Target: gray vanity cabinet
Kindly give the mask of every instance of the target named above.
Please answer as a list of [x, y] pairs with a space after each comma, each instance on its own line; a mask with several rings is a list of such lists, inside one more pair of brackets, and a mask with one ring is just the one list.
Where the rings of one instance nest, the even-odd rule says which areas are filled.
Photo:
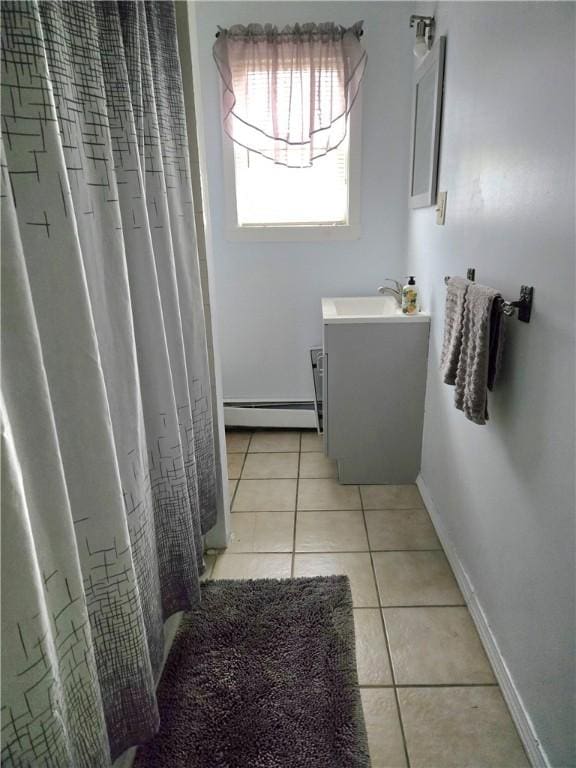
[[341, 483], [388, 484], [414, 483], [420, 468], [429, 328], [429, 318], [416, 321], [399, 319], [393, 322], [323, 323], [323, 345], [324, 445], [326, 454], [338, 462], [339, 479]]

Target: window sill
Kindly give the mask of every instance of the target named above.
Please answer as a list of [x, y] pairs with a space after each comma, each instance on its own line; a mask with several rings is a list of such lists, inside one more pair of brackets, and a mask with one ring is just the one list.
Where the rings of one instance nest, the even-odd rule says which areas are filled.
[[270, 226], [260, 227], [256, 226], [227, 228], [226, 233], [227, 240], [249, 242], [315, 242], [348, 241], [360, 239], [361, 233], [360, 224], [348, 224], [350, 225], [320, 226]]

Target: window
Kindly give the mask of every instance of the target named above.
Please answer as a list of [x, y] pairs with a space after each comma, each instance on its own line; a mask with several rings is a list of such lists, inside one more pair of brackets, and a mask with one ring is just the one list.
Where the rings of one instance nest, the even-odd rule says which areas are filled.
[[238, 226], [277, 226], [346, 225], [348, 221], [348, 136], [338, 148], [315, 160], [311, 167], [293, 168], [278, 164], [238, 145], [234, 144], [234, 162]]
[[346, 138], [337, 148], [316, 159], [311, 167], [293, 168], [278, 164], [233, 142], [224, 134], [224, 154], [227, 200], [227, 230], [230, 239], [247, 240], [309, 240], [356, 239], [360, 236], [359, 217], [360, 162], [360, 117], [361, 103], [356, 103], [349, 117], [349, 124]]
[[297, 24], [280, 29], [268, 24], [233, 25], [230, 29], [219, 29], [213, 52], [222, 83], [222, 120], [224, 131], [228, 232], [233, 239], [271, 240], [352, 239], [359, 235], [358, 205], [360, 161], [360, 105], [358, 97], [366, 65], [366, 54], [361, 45], [362, 21], [346, 28], [333, 22]]

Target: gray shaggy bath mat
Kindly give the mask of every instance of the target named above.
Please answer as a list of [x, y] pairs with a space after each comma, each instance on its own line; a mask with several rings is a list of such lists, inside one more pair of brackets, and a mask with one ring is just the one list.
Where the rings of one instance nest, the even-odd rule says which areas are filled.
[[184, 617], [170, 653], [158, 689], [161, 726], [156, 738], [138, 750], [135, 768], [365, 768], [370, 765], [355, 662], [352, 603], [349, 580], [344, 576], [279, 580], [213, 581], [202, 584], [202, 608]]

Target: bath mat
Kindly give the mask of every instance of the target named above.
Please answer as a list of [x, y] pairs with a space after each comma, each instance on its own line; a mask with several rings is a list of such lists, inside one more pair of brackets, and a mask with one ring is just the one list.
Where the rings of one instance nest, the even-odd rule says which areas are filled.
[[210, 581], [202, 585], [202, 608], [185, 616], [173, 644], [158, 689], [161, 726], [156, 738], [138, 750], [135, 768], [364, 768], [370, 765], [356, 671], [352, 603], [349, 580], [344, 576], [278, 580]]

